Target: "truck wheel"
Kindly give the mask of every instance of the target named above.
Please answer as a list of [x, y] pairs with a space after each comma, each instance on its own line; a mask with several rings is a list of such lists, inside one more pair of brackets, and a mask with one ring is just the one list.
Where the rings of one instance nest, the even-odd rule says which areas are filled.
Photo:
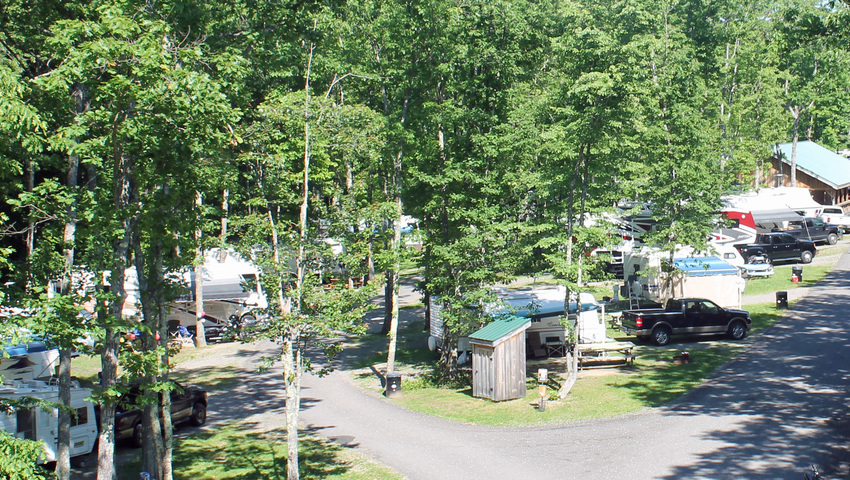
[[204, 424], [206, 419], [206, 414], [207, 410], [205, 404], [198, 402], [193, 405], [192, 411], [190, 415], [190, 423], [194, 426], [200, 426]]
[[827, 237], [827, 243], [830, 245], [834, 245], [838, 242], [838, 238], [836, 234], [832, 233], [830, 233]]
[[729, 327], [727, 334], [731, 339], [735, 340], [739, 340], [743, 339], [746, 335], [747, 331], [746, 327], [743, 321], [739, 320], [735, 320]]
[[142, 429], [142, 424], [140, 423], [134, 427], [131, 439], [131, 445], [136, 448], [140, 448], [143, 446]]
[[667, 345], [670, 341], [671, 332], [669, 328], [664, 326], [661, 326], [654, 329], [651, 336], [653, 341], [656, 345], [661, 346]]
[[813, 258], [813, 254], [809, 251], [803, 251], [800, 258], [802, 263], [807, 264], [812, 262]]

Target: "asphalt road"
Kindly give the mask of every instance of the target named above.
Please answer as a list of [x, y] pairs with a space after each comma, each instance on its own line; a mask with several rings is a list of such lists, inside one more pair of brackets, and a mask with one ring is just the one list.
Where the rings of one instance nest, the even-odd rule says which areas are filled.
[[828, 478], [848, 478], [850, 459], [850, 324], [850, 255], [843, 255], [834, 271], [773, 327], [752, 338], [748, 351], [718, 371], [709, 381], [670, 406], [609, 419], [541, 427], [508, 428], [468, 425], [436, 418], [399, 408], [352, 385], [346, 372], [336, 372], [325, 378], [304, 376], [302, 421], [315, 431], [343, 444], [361, 449], [411, 479], [495, 479], [534, 478], [635, 479], [800, 479], [810, 464], [817, 464]]

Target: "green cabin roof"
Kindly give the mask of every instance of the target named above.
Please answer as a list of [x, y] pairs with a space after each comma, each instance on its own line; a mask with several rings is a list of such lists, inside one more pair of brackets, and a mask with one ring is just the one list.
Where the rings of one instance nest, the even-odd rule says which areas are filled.
[[497, 342], [498, 340], [508, 336], [518, 330], [522, 329], [531, 322], [530, 318], [516, 316], [514, 315], [503, 315], [498, 318], [469, 336], [470, 340], [476, 340], [488, 342]]
[[[799, 141], [797, 145], [797, 168], [835, 188], [843, 188], [850, 185], [850, 160], [812, 141]], [[775, 153], [781, 156], [783, 162], [790, 164], [792, 153], [792, 143], [782, 143], [775, 146]]]

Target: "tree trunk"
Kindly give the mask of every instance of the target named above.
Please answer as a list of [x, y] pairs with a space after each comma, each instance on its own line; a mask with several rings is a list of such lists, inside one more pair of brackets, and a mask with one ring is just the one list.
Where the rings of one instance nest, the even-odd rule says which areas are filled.
[[[393, 221], [393, 237], [391, 245], [391, 249], [393, 256], [393, 266], [387, 278], [387, 285], [389, 300], [385, 306], [388, 310], [389, 320], [389, 340], [387, 364], [387, 373], [393, 372], [394, 368], [397, 344], [399, 317], [399, 307], [398, 302], [400, 265], [402, 244], [401, 235], [403, 209], [402, 194], [402, 164], [404, 145], [404, 137], [400, 136], [399, 145], [393, 164], [393, 195], [395, 206], [395, 217]], [[408, 111], [410, 97], [408, 92], [405, 97], [400, 122], [403, 129]]]
[[[162, 418], [163, 432], [163, 449], [162, 476], [160, 480], [173, 480], [173, 427], [170, 414], [171, 410], [171, 396], [167, 394], [161, 397], [161, 401], [160, 410]], [[162, 359], [162, 364], [168, 366], [170, 357], [167, 349], [168, 339], [168, 335], [165, 312], [165, 306], [161, 302], [158, 309], [158, 313], [160, 320], [159, 330], [160, 336], [159, 344], [163, 349], [164, 353]], [[164, 373], [163, 380], [168, 381], [170, 376], [167, 368]]]
[[[198, 262], [194, 269], [194, 273], [195, 285], [194, 285], [196, 321], [196, 329], [195, 340], [197, 348], [206, 346], [205, 330], [203, 286], [203, 265], [205, 258], [201, 243], [202, 232], [199, 227], [195, 233], [197, 245], [196, 254], [196, 262]], [[200, 215], [200, 208], [203, 202], [200, 192], [197, 192], [196, 199], [196, 204], [198, 207], [198, 214]]]
[[[59, 480], [66, 480], [70, 479], [70, 446], [71, 434], [70, 430], [71, 422], [71, 418], [68, 410], [60, 407], [58, 415], [57, 450], [57, 458], [55, 472]], [[71, 403], [71, 351], [67, 348], [59, 348], [59, 404], [65, 407], [70, 407]]]
[[395, 214], [392, 244], [393, 260], [394, 264], [391, 273], [392, 279], [387, 278], [388, 286], [392, 284], [391, 297], [389, 340], [387, 364], [387, 373], [394, 372], [399, 320], [399, 281], [401, 250], [401, 234], [403, 207], [401, 195], [402, 179], [402, 149], [398, 150], [394, 164], [394, 188]]
[[221, 206], [222, 210], [222, 216], [220, 222], [221, 226], [219, 243], [223, 247], [227, 241], [228, 227], [229, 203], [229, 189], [224, 189], [222, 196], [222, 202]]
[[[97, 480], [115, 480], [114, 456], [115, 438], [114, 424], [115, 420], [116, 406], [112, 400], [101, 404], [101, 414], [98, 441], [98, 457]], [[101, 356], [101, 389], [106, 390], [115, 386], [117, 382], [118, 358], [118, 334], [113, 327], [107, 326], [105, 330], [104, 351]], [[111, 324], [105, 317], [109, 314], [100, 311], [101, 324]], [[119, 316], [123, 301], [116, 303]], [[115, 315], [114, 308], [111, 315]]]
[[299, 456], [298, 452], [299, 442], [299, 434], [298, 430], [300, 403], [300, 386], [302, 370], [299, 342], [299, 333], [296, 327], [288, 330], [286, 337], [283, 341], [283, 355], [284, 381], [286, 401], [287, 454], [287, 480], [297, 480], [299, 476]]
[[794, 120], [793, 124], [792, 137], [792, 148], [790, 162], [790, 187], [796, 187], [796, 173], [797, 147], [799, 136], [799, 125], [801, 113], [801, 110], [799, 106], [788, 107]]
[[[124, 286], [125, 278], [125, 270], [129, 263], [130, 239], [135, 226], [135, 221], [128, 211], [131, 197], [132, 158], [123, 152], [117, 136], [117, 123], [113, 131], [112, 157], [113, 165], [113, 205], [121, 220], [121, 235], [113, 245], [111, 264], [110, 288], [114, 297], [109, 314], [99, 313], [100, 324], [105, 326], [104, 339], [104, 349], [102, 354], [101, 389], [107, 391], [114, 387], [117, 383], [119, 336], [116, 326], [120, 324], [126, 293]], [[115, 480], [114, 460], [114, 438], [115, 402], [109, 398], [101, 407], [101, 425], [100, 425], [97, 480]], [[127, 111], [128, 115], [133, 111], [134, 105], [130, 104]]]
[[[164, 303], [162, 296], [163, 275], [162, 266], [162, 249], [159, 241], [153, 239], [153, 258], [147, 257], [142, 248], [139, 237], [135, 234], [132, 239], [142, 312], [142, 323], [148, 327], [148, 331], [143, 331], [141, 340], [143, 352], [148, 353], [154, 351], [158, 344], [152, 332], [158, 332], [162, 321], [158, 314], [161, 310], [158, 306]], [[144, 405], [143, 412], [143, 432], [142, 469], [158, 480], [164, 480], [163, 473], [164, 454], [162, 425], [160, 419], [165, 414], [161, 413], [159, 402]], [[154, 385], [157, 381], [156, 369], [145, 375], [145, 381], [147, 385]]]
[[[80, 160], [79, 156], [72, 154], [68, 156], [68, 169], [66, 179], [66, 185], [70, 194], [74, 196], [74, 201], [66, 209], [67, 220], [64, 226], [63, 239], [64, 269], [60, 294], [65, 295], [72, 294], [73, 282], [73, 270], [75, 263], [75, 247], [77, 219], [77, 194]], [[57, 433], [57, 459], [55, 472], [59, 480], [70, 480], [70, 462], [71, 420], [68, 411], [60, 409], [58, 418]], [[61, 405], [70, 408], [71, 404], [71, 346], [65, 345], [60, 349], [59, 382], [59, 399]], [[72, 87], [71, 95], [76, 103], [75, 114], [82, 115], [88, 108], [88, 90], [82, 85], [78, 83]]]

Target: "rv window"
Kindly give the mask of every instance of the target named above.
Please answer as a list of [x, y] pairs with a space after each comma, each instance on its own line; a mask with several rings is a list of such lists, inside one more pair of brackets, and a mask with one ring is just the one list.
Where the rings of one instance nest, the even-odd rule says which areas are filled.
[[72, 415], [71, 420], [71, 427], [88, 423], [88, 410], [86, 407], [76, 408], [76, 415]]
[[726, 259], [735, 259], [736, 257], [736, 255], [732, 253], [724, 253], [723, 258]]
[[241, 274], [243, 286], [246, 290], [246, 291], [250, 290], [254, 290], [256, 288], [257, 278], [256, 274]]
[[36, 440], [35, 429], [35, 413], [34, 408], [25, 408], [17, 411], [17, 434], [23, 434], [23, 438], [29, 440]]

